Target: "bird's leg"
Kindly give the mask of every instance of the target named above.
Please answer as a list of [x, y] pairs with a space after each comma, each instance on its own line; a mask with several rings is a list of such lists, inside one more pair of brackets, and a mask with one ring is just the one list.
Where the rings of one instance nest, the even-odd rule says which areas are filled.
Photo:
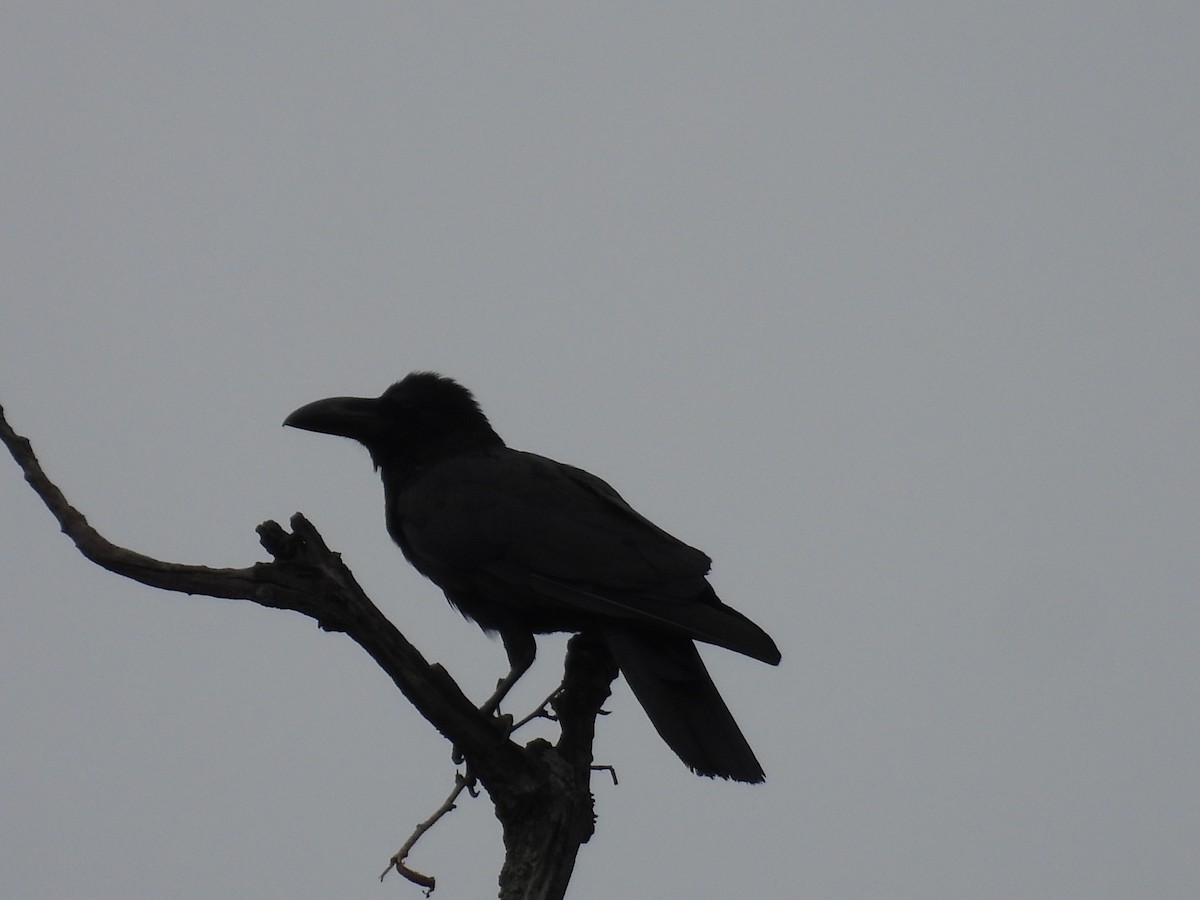
[[[479, 709], [486, 715], [495, 715], [500, 727], [502, 739], [507, 739], [514, 730], [514, 717], [510, 714], [500, 715], [498, 711], [500, 703], [515, 684], [530, 668], [536, 656], [536, 643], [531, 633], [500, 631], [501, 636], [510, 664], [510, 671], [504, 678], [500, 679], [494, 692]], [[455, 762], [459, 762], [457, 750], [455, 750]]]
[[510, 664], [510, 672], [497, 683], [496, 690], [479, 709], [486, 714], [492, 714], [496, 712], [501, 702], [514, 685], [531, 668], [536, 656], [536, 643], [532, 633], [524, 631], [501, 631], [500, 633]]
[[[490, 716], [497, 713], [499, 705], [509, 691], [533, 664], [536, 656], [536, 643], [532, 633], [519, 631], [502, 631], [500, 633], [510, 664], [510, 672], [498, 682], [495, 690], [479, 709], [483, 713]], [[503, 739], [507, 739], [514, 729], [512, 715], [497, 716]], [[464, 761], [461, 752], [455, 747], [452, 751], [452, 759], [457, 765]]]

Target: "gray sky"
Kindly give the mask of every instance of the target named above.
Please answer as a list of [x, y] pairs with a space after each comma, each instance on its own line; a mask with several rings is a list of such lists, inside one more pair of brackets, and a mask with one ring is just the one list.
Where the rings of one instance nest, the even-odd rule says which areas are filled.
[[[598, 832], [580, 856], [571, 898], [1193, 898], [1200, 889], [1200, 605], [1197, 349], [1200, 345], [1200, 9], [1186, 4], [607, 4], [590, 12], [558, 5], [7, 4], [0, 18], [0, 251], [6, 286], [0, 333], [0, 401], [68, 495], [110, 540], [175, 561], [240, 566], [261, 558], [253, 526], [303, 509], [399, 627], [481, 699], [504, 668], [504, 654], [410, 570], [383, 532], [381, 488], [359, 448], [279, 427], [291, 408], [327, 394], [374, 394], [413, 368], [442, 370], [470, 386], [509, 443], [583, 466], [610, 480], [642, 512], [714, 557], [717, 592], [772, 632], [785, 655], [780, 669], [708, 649], [711, 670], [769, 773], [757, 789], [692, 777], [657, 738], [622, 684], [601, 727], [597, 755], [620, 771], [619, 788], [597, 779]], [[414, 897], [418, 890], [377, 872], [451, 787], [450, 751], [354, 645], [298, 616], [142, 588], [92, 567], [64, 539], [11, 463], [0, 462], [0, 895], [13, 898]], [[420, 844], [411, 864], [439, 876], [439, 898], [494, 896], [499, 829], [485, 799], [463, 805]], [[529, 704], [557, 682], [563, 641], [549, 638], [518, 699]]]

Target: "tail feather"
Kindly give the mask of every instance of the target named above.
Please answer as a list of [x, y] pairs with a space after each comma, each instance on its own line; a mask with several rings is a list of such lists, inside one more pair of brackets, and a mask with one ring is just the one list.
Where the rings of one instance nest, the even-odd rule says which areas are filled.
[[615, 628], [604, 629], [604, 636], [627, 682], [661, 737], [696, 774], [752, 783], [762, 782], [765, 777], [761, 766], [711, 679], [692, 640], [673, 636], [639, 634]]

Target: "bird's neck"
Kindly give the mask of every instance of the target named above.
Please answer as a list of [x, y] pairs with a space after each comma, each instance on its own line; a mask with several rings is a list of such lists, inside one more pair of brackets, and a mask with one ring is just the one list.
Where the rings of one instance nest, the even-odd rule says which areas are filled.
[[369, 448], [374, 467], [380, 471], [387, 492], [398, 490], [419, 476], [429, 467], [449, 459], [486, 453], [505, 448], [504, 441], [490, 428], [468, 433], [460, 432], [432, 441], [427, 439], [415, 445], [409, 446], [392, 445], [385, 448]]

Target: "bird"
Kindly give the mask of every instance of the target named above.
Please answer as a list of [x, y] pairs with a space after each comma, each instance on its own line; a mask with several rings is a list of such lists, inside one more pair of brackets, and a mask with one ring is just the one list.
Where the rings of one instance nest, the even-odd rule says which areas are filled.
[[437, 585], [456, 609], [502, 641], [511, 667], [483, 708], [490, 713], [536, 659], [536, 634], [583, 631], [602, 640], [660, 737], [695, 774], [749, 783], [763, 782], [764, 771], [708, 673], [694, 642], [712, 644], [776, 666], [782, 657], [772, 638], [749, 618], [720, 601], [707, 578], [712, 560], [704, 553], [675, 538], [634, 510], [607, 482], [579, 468], [508, 446], [493, 428], [472, 393], [455, 380], [433, 372], [416, 371], [390, 386], [378, 398], [336, 397], [310, 402], [287, 415], [285, 426], [349, 438], [365, 446], [384, 486], [386, 529], [411, 565]]

